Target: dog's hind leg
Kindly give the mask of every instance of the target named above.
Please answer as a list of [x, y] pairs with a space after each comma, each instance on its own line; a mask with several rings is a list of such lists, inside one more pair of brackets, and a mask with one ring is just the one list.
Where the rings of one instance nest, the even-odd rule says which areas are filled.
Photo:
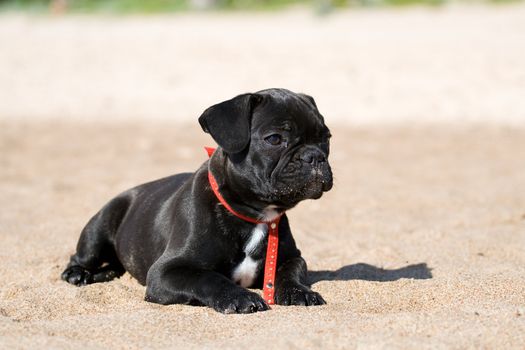
[[61, 275], [61, 278], [69, 283], [79, 286], [99, 282], [105, 282], [121, 276], [125, 271], [117, 256], [114, 246], [116, 232], [129, 207], [129, 198], [122, 196], [113, 199], [94, 216], [83, 229], [77, 245], [76, 253], [70, 257], [70, 261], [68, 265]]

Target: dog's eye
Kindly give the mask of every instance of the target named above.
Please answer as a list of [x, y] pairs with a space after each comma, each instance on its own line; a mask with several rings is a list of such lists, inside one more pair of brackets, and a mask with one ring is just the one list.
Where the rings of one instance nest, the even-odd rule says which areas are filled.
[[281, 135], [277, 134], [273, 134], [271, 135], [266, 137], [265, 140], [267, 142], [272, 145], [276, 146], [281, 144], [283, 140]]

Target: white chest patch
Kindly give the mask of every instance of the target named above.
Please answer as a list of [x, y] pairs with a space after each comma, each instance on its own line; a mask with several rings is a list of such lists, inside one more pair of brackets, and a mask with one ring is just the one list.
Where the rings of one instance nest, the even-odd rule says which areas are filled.
[[278, 217], [279, 213], [274, 205], [269, 205], [264, 211], [263, 218], [262, 216], [263, 221], [272, 221], [276, 219]]
[[233, 281], [239, 284], [243, 287], [250, 287], [253, 283], [255, 279], [257, 270], [262, 259], [255, 260], [250, 256], [262, 242], [266, 235], [267, 231], [267, 224], [258, 224], [253, 230], [249, 240], [244, 247], [245, 257], [241, 263], [234, 268], [232, 275]]

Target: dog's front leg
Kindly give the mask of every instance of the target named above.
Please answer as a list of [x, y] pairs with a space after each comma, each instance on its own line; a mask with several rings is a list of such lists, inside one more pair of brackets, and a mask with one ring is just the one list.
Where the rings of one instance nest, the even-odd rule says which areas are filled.
[[305, 260], [301, 257], [295, 257], [284, 262], [279, 268], [277, 272], [276, 283], [275, 300], [276, 304], [285, 305], [303, 305], [307, 306], [314, 305], [322, 305], [326, 303], [319, 293], [312, 291], [307, 284], [307, 268]]
[[222, 313], [250, 313], [268, 310], [268, 306], [265, 302], [259, 295], [237, 285], [223, 275], [216, 272], [202, 269], [187, 267], [171, 267], [166, 264], [162, 264], [152, 267], [148, 273], [146, 294], [145, 299], [147, 301], [162, 304], [181, 304], [204, 305], [208, 306]]

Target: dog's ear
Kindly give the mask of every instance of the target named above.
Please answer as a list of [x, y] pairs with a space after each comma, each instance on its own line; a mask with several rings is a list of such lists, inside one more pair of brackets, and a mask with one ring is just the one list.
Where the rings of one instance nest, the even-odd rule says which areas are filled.
[[260, 96], [255, 94], [248, 93], [237, 96], [231, 99], [212, 106], [205, 110], [199, 118], [199, 122], [202, 128], [205, 132], [210, 134], [220, 147], [230, 154], [235, 154], [241, 152], [248, 146], [250, 139], [250, 132], [252, 113], [255, 106], [260, 100]]
[[314, 98], [306, 94], [302, 93], [300, 94], [299, 95], [308, 101], [316, 108], [317, 108], [317, 106], [315, 102]]

